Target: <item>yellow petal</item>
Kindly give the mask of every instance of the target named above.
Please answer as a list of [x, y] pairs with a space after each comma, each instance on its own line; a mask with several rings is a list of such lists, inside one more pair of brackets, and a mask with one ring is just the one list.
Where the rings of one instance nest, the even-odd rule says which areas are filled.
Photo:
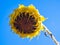
[[42, 22], [46, 20], [46, 18], [44, 16], [40, 15], [41, 20]]

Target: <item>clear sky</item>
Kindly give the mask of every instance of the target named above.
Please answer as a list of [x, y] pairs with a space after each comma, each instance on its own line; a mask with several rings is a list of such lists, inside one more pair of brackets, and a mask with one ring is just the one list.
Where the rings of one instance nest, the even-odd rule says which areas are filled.
[[54, 43], [50, 37], [46, 37], [44, 34], [44, 32], [42, 32], [41, 31], [40, 36], [34, 38], [30, 41], [31, 40], [26, 38], [24, 39], [23, 39], [16, 34], [12, 32], [10, 27], [9, 24], [9, 16], [14, 10], [15, 9], [17, 8], [19, 4], [22, 4], [27, 6], [31, 4], [32, 4], [39, 10], [40, 14], [46, 17], [47, 18], [49, 19], [42, 23], [47, 26], [50, 31], [51, 31], [58, 41], [60, 41], [60, 0], [0, 0], [0, 45], [56, 45]]

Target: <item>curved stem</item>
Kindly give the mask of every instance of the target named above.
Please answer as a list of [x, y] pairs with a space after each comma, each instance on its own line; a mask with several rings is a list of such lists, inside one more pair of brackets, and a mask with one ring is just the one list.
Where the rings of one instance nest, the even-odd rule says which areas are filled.
[[49, 29], [43, 24], [41, 25], [43, 25], [46, 32], [51, 38], [54, 42], [56, 45], [59, 45], [59, 43], [56, 39], [54, 35], [53, 35], [51, 31], [49, 31]]

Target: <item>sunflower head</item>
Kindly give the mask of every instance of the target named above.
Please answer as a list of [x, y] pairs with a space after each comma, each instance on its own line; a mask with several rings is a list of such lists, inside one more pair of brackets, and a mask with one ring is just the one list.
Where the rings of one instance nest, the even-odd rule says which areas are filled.
[[38, 35], [40, 32], [41, 31], [44, 29], [42, 25], [41, 26], [42, 22], [46, 19], [44, 17], [40, 15], [37, 9], [32, 5], [26, 6], [22, 5], [18, 5], [20, 6], [16, 9], [14, 11], [10, 16], [10, 24], [12, 31], [13, 31], [21, 37], [24, 38], [26, 37], [31, 39], [32, 38]]

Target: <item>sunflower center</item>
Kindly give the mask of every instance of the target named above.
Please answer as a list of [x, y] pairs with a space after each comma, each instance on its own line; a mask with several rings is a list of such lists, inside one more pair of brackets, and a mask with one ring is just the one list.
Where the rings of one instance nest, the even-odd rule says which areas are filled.
[[36, 29], [38, 27], [35, 26], [37, 22], [35, 19], [36, 18], [32, 15], [29, 15], [29, 13], [25, 12], [21, 13], [19, 13], [21, 14], [17, 16], [15, 20], [14, 25], [16, 28], [17, 29], [21, 32], [19, 33], [33, 33]]

